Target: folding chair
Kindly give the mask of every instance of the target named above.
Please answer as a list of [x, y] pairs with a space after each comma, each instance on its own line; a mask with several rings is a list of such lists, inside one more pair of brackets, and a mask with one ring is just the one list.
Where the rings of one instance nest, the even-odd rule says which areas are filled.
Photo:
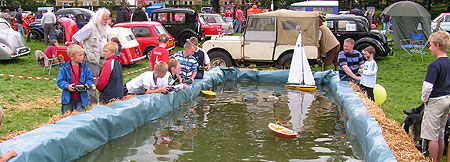
[[52, 66], [59, 65], [58, 59], [57, 57], [49, 59], [41, 50], [36, 50], [35, 52], [35, 56], [38, 63], [43, 69], [43, 73], [44, 73], [46, 68], [49, 70], [48, 75], [51, 73]]
[[[411, 60], [414, 53], [419, 53], [421, 54], [422, 62], [423, 60], [424, 49], [425, 49], [428, 42], [424, 42], [424, 36], [423, 34], [419, 34], [411, 33], [410, 35], [410, 39], [406, 39], [400, 40], [401, 46], [402, 49], [407, 52], [410, 56], [409, 61]], [[401, 56], [401, 53], [400, 54]]]

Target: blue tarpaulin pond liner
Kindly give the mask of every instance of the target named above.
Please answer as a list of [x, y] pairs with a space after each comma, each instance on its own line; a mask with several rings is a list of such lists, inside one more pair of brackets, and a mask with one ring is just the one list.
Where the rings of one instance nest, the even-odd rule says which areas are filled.
[[[16, 137], [10, 140], [0, 143], [0, 149], [4, 154], [9, 150], [15, 150], [18, 155], [9, 161], [51, 161], [58, 162], [75, 160], [113, 139], [126, 135], [146, 122], [154, 120], [180, 106], [185, 102], [198, 96], [201, 90], [210, 88], [217, 84], [227, 81], [287, 82], [289, 70], [269, 71], [271, 72], [248, 70], [240, 70], [237, 68], [221, 68], [217, 67], [211, 69], [207, 74], [204, 79], [196, 80], [192, 86], [188, 86], [187, 90], [165, 94], [157, 93], [159, 94], [142, 95], [123, 101], [116, 102], [110, 106], [96, 105], [91, 111], [80, 114], [72, 115], [61, 120], [53, 124], [49, 124]], [[397, 161], [382, 135], [382, 131], [376, 120], [369, 115], [367, 109], [358, 96], [349, 85], [348, 82], [339, 82], [338, 73], [331, 71], [313, 73], [317, 84], [328, 85], [336, 97], [336, 99], [343, 108], [342, 114], [346, 117], [346, 121], [347, 133], [354, 135], [360, 144], [363, 152], [365, 161]]]

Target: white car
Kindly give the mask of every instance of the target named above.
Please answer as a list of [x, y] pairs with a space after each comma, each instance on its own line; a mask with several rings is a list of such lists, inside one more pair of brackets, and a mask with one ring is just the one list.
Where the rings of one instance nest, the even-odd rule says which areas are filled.
[[16, 58], [22, 56], [30, 54], [30, 49], [27, 47], [23, 38], [18, 32], [13, 30], [10, 25], [5, 19], [1, 18], [0, 19], [0, 60], [8, 60]]
[[436, 27], [438, 21], [441, 20], [440, 26], [438, 30], [441, 31], [441, 30], [444, 31], [450, 32], [450, 12], [445, 12], [447, 13], [442, 13], [433, 20], [431, 26], [431, 27], [433, 31]]

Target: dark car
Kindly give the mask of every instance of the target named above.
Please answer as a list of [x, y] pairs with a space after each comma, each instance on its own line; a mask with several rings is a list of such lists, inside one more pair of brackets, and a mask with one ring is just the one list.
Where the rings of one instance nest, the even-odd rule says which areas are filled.
[[352, 38], [355, 40], [355, 44], [354, 49], [361, 51], [365, 48], [369, 46], [373, 46], [376, 50], [376, 56], [386, 56], [392, 53], [392, 49], [388, 45], [386, 39], [382, 33], [378, 30], [370, 30], [370, 26], [368, 21], [365, 17], [352, 15], [326, 15], [326, 24], [328, 28], [332, 31], [341, 44], [341, 50], [343, 43], [346, 38]]
[[161, 22], [167, 31], [174, 37], [177, 42], [178, 46], [183, 46], [187, 39], [193, 36], [200, 38], [202, 38], [202, 33], [198, 21], [198, 16], [195, 10], [190, 9], [186, 8], [162, 8], [164, 9], [159, 9], [152, 11], [152, 20], [155, 21]]
[[94, 16], [94, 12], [88, 9], [82, 8], [62, 8], [64, 9], [59, 9], [55, 14], [57, 18], [64, 17], [72, 18], [76, 23], [79, 29], [81, 29], [84, 25], [88, 23], [90, 19]]
[[[28, 30], [29, 30], [29, 34], [27, 36], [27, 41], [29, 41], [30, 39], [37, 40], [41, 41], [40, 40], [44, 39], [44, 30], [41, 24], [41, 20], [43, 19], [37, 19], [32, 23], [31, 23]], [[63, 35], [64, 29], [63, 25], [61, 23], [62, 20], [60, 19], [67, 19], [64, 17], [57, 19], [57, 23], [55, 25], [54, 38], [55, 39], [59, 41], [57, 42], [61, 42], [64, 43], [64, 38], [62, 37]]]
[[[80, 30], [84, 25], [88, 23], [90, 19], [94, 16], [94, 12], [90, 10], [83, 8], [63, 8], [65, 9], [61, 9], [54, 13], [58, 20], [56, 25], [55, 23], [55, 29], [59, 29], [63, 31], [62, 27], [64, 27], [59, 23], [59, 19], [64, 17], [69, 18], [75, 21], [77, 25], [77, 26]], [[29, 29], [28, 39], [40, 40], [43, 39], [44, 33], [43, 27], [42, 27], [41, 23], [41, 19], [37, 19], [32, 23], [30, 24]], [[55, 35], [55, 38], [59, 39], [58, 35]]]

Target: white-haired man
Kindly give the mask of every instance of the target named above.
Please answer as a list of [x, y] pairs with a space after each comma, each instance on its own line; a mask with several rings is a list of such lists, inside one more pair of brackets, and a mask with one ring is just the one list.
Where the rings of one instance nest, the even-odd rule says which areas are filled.
[[53, 40], [54, 38], [54, 30], [55, 30], [54, 26], [56, 23], [56, 17], [54, 13], [52, 12], [52, 8], [48, 8], [47, 12], [43, 15], [43, 17], [41, 21], [42, 26], [44, 29], [44, 44], [48, 45], [48, 37], [50, 34], [50, 40]]
[[[106, 61], [103, 55], [103, 45], [107, 43], [107, 32], [106, 34], [107, 25], [110, 20], [110, 14], [111, 14], [109, 10], [105, 8], [100, 8], [95, 14], [88, 24], [86, 25], [73, 35], [72, 39], [74, 43], [79, 44], [79, 42], [83, 42], [83, 47], [85, 51], [86, 56], [85, 63], [88, 67], [94, 77], [98, 77], [102, 68], [103, 63]], [[89, 105], [97, 104], [97, 95], [95, 90], [88, 90], [89, 98]]]

